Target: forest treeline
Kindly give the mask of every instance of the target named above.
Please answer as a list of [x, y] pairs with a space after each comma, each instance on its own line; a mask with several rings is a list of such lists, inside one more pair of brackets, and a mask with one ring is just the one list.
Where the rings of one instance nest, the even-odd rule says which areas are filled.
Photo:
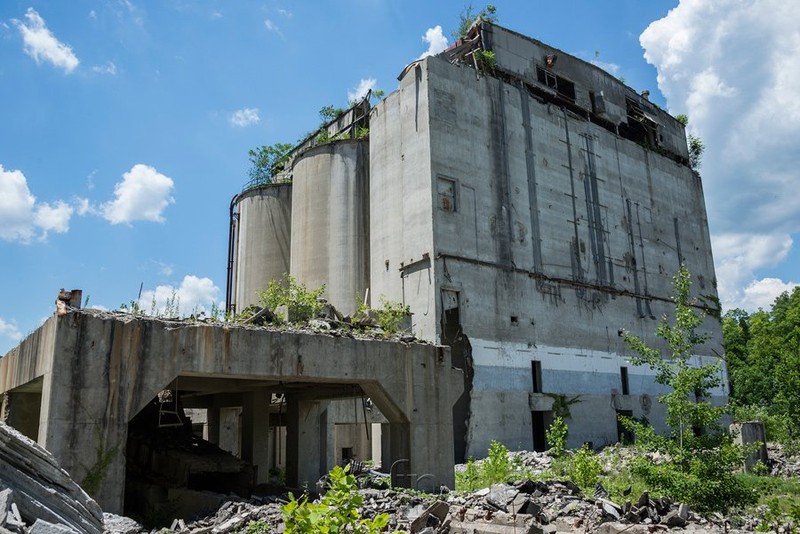
[[785, 292], [778, 297], [769, 310], [760, 309], [752, 314], [740, 309], [729, 310], [723, 317], [722, 322], [730, 384], [730, 401], [736, 420], [760, 419], [766, 422], [768, 440], [797, 445], [800, 441], [800, 285], [791, 292]]

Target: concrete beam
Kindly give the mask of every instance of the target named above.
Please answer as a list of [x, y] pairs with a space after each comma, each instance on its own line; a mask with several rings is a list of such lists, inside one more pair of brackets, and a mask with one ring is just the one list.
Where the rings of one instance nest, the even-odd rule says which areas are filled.
[[[432, 473], [441, 482], [452, 486], [452, 406], [464, 387], [461, 372], [451, 367], [449, 349], [435, 346], [271, 330], [261, 328], [168, 321], [90, 310], [75, 310], [49, 320], [0, 361], [0, 393], [43, 377], [39, 440], [78, 481], [91, 469], [97, 449], [116, 452], [96, 497], [105, 511], [123, 512], [127, 423], [165, 387], [175, 382], [199, 385], [202, 379], [215, 379], [217, 387], [229, 383], [228, 391], [241, 392], [268, 384], [299, 385], [303, 393], [317, 386], [328, 394], [337, 389], [367, 393], [391, 424], [408, 430], [398, 433], [396, 451], [409, 457], [412, 472]], [[288, 389], [286, 394], [298, 393], [293, 410], [296, 416], [303, 414], [304, 427], [288, 418], [295, 432], [311, 432], [316, 423], [316, 438], [309, 438], [307, 447], [298, 433], [296, 451], [296, 481], [314, 484], [320, 471], [329, 466], [327, 438], [319, 433], [329, 422], [321, 420], [324, 410], [320, 401], [300, 399], [301, 391]], [[244, 446], [255, 460], [260, 439], [254, 429]], [[209, 429], [213, 441], [213, 414], [209, 414]], [[254, 410], [252, 424], [257, 424], [258, 416]]]

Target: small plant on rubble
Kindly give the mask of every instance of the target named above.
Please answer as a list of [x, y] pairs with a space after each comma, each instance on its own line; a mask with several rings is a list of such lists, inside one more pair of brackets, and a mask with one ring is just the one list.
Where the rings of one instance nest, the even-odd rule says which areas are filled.
[[484, 467], [487, 479], [492, 483], [507, 482], [512, 474], [512, 467], [508, 455], [508, 450], [506, 446], [494, 440], [489, 443], [488, 456], [484, 462]]
[[474, 55], [478, 68], [483, 71], [493, 72], [496, 66], [496, 59], [494, 51], [476, 50], [473, 55]]
[[563, 455], [566, 448], [568, 433], [568, 425], [563, 421], [562, 417], [557, 416], [546, 432], [546, 440], [550, 448], [550, 455], [553, 457], [559, 457]]
[[382, 328], [384, 332], [390, 335], [394, 334], [400, 331], [404, 321], [410, 313], [410, 307], [399, 302], [389, 300], [382, 296], [380, 299], [381, 304], [380, 308], [376, 310], [377, 318], [376, 318], [378, 325]]
[[306, 286], [290, 275], [284, 275], [283, 280], [271, 280], [268, 285], [267, 290], [258, 293], [262, 306], [267, 308], [274, 312], [279, 306], [287, 306], [288, 317], [281, 318], [291, 322], [300, 322], [307, 321], [315, 317], [322, 308], [324, 304], [320, 299], [325, 290], [325, 285], [310, 291]]
[[307, 494], [297, 500], [290, 492], [290, 501], [282, 507], [286, 533], [326, 532], [330, 533], [349, 532], [360, 534], [371, 534], [380, 532], [388, 525], [389, 517], [385, 512], [370, 519], [362, 519], [358, 510], [364, 498], [359, 494], [356, 479], [347, 468], [336, 466], [329, 472], [329, 489], [318, 502], [310, 502]]
[[585, 445], [575, 452], [568, 469], [569, 475], [574, 482], [585, 491], [592, 489], [598, 481], [599, 477], [602, 472], [602, 467], [599, 459], [587, 445]]

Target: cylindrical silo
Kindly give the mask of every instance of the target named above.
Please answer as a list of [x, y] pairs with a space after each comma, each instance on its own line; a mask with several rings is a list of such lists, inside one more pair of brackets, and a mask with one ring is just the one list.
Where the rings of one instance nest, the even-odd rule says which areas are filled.
[[228, 309], [238, 312], [252, 304], [256, 304], [260, 301], [256, 293], [266, 289], [270, 280], [282, 278], [290, 269], [291, 226], [292, 210], [292, 183], [279, 183], [263, 185], [246, 191], [234, 198], [232, 206], [232, 224], [229, 266], [229, 298]]
[[293, 189], [291, 255], [291, 274], [311, 289], [326, 285], [325, 297], [342, 313], [350, 314], [355, 311], [357, 302], [362, 300], [369, 283], [369, 175], [369, 146], [367, 140], [345, 139], [322, 144], [308, 150], [295, 159], [293, 167]]

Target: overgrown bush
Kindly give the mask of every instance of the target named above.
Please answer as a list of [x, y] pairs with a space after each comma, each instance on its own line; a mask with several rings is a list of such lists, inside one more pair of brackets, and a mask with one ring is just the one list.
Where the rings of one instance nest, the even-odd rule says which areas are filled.
[[268, 285], [267, 290], [258, 293], [262, 306], [274, 311], [281, 306], [287, 306], [288, 317], [280, 318], [292, 322], [300, 322], [307, 321], [315, 317], [321, 310], [324, 304], [320, 299], [325, 290], [325, 286], [312, 290], [307, 289], [306, 286], [290, 275], [285, 275], [282, 281], [271, 280]]
[[369, 534], [381, 532], [388, 524], [389, 516], [385, 512], [370, 519], [361, 519], [358, 509], [364, 499], [359, 493], [355, 477], [346, 470], [338, 466], [329, 472], [329, 490], [318, 502], [310, 502], [307, 495], [297, 499], [290, 493], [290, 502], [282, 507], [286, 534], [312, 532]]
[[456, 473], [456, 489], [462, 491], [472, 491], [489, 486], [496, 483], [504, 483], [513, 479], [524, 478], [530, 478], [530, 474], [519, 461], [515, 461], [509, 458], [508, 450], [506, 446], [496, 441], [492, 441], [489, 448], [487, 458], [479, 463], [473, 458], [469, 458], [464, 470]]
[[561, 417], [556, 417], [546, 432], [546, 439], [547, 443], [550, 448], [550, 455], [553, 457], [561, 457], [566, 449], [568, 433], [568, 427]]
[[403, 324], [410, 312], [410, 307], [399, 302], [391, 301], [381, 296], [380, 300], [381, 304], [380, 308], [376, 310], [376, 319], [379, 326], [388, 334], [394, 334], [401, 330]]
[[585, 445], [575, 452], [570, 464], [568, 471], [570, 478], [574, 482], [585, 491], [594, 487], [597, 482], [602, 471], [602, 467], [599, 459], [589, 447]]

